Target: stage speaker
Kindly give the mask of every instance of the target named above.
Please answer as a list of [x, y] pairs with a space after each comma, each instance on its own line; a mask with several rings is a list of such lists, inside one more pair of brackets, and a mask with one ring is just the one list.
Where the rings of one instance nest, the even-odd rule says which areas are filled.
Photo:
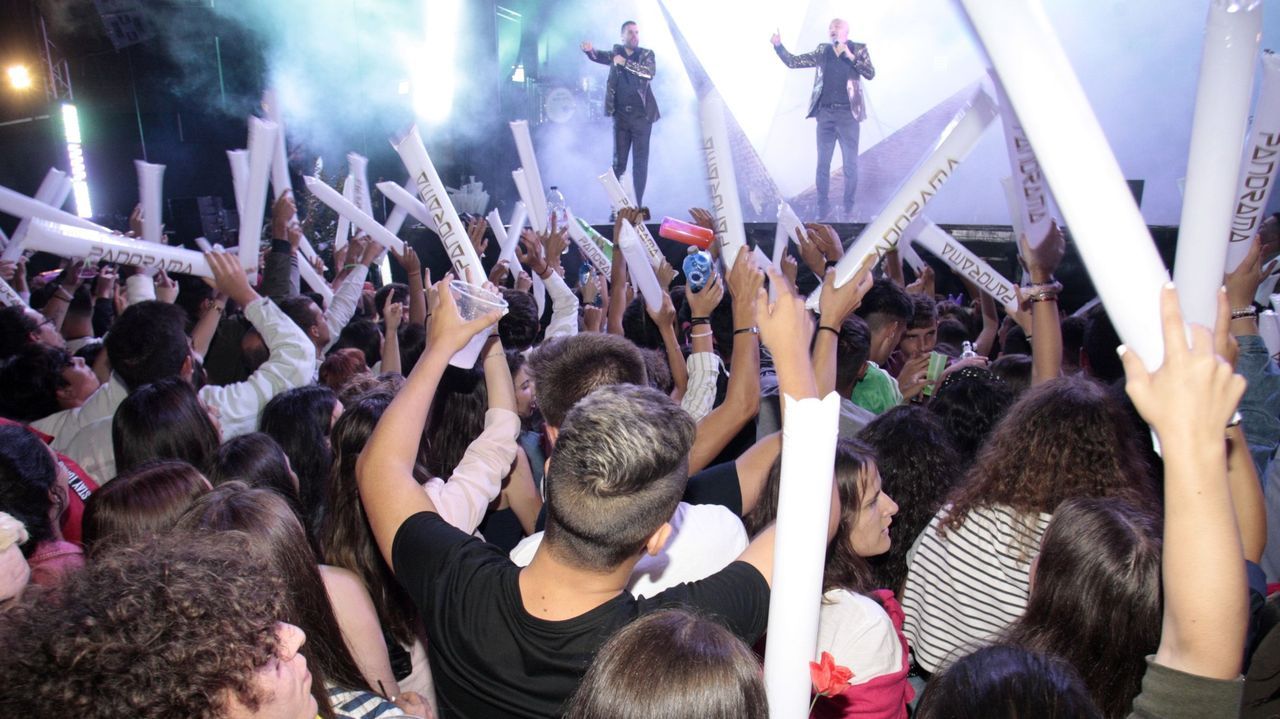
[[238, 216], [234, 210], [224, 209], [222, 197], [212, 196], [203, 196], [192, 198], [178, 198], [169, 201], [170, 226], [168, 228], [182, 245], [194, 249], [198, 249], [193, 239], [203, 236], [212, 244], [231, 246], [237, 244]]

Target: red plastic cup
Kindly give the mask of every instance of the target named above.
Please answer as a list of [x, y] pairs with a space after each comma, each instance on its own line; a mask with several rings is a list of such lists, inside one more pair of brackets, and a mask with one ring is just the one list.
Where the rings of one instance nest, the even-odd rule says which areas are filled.
[[669, 217], [664, 217], [659, 230], [659, 236], [667, 239], [696, 247], [701, 250], [707, 250], [715, 236], [713, 231], [704, 227]]

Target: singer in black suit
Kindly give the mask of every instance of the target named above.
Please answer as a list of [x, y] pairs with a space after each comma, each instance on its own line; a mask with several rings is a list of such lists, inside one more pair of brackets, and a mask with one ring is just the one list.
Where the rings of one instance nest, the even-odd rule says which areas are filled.
[[581, 48], [591, 61], [611, 66], [607, 83], [605, 112], [614, 121], [614, 152], [613, 169], [615, 176], [620, 177], [626, 171], [628, 154], [633, 154], [633, 181], [637, 205], [641, 205], [646, 184], [650, 136], [653, 123], [661, 117], [650, 84], [657, 68], [653, 50], [639, 47], [638, 25], [633, 21], [627, 21], [621, 27], [622, 43], [614, 45], [611, 51], [596, 50], [590, 42], [583, 42]]
[[816, 184], [819, 218], [829, 219], [829, 186], [830, 168], [835, 145], [838, 139], [843, 161], [844, 188], [843, 199], [843, 220], [851, 219], [857, 183], [857, 162], [860, 128], [859, 123], [867, 116], [860, 83], [861, 78], [872, 79], [876, 74], [865, 45], [848, 40], [848, 22], [838, 18], [831, 21], [829, 27], [830, 43], [820, 44], [814, 51], [794, 56], [782, 46], [780, 35], [776, 31], [771, 40], [780, 59], [790, 68], [817, 68], [807, 117], [817, 119], [817, 158]]

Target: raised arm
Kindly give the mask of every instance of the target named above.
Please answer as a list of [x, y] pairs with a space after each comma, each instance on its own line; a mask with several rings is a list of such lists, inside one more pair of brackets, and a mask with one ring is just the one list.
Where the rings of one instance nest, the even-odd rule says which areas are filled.
[[392, 549], [396, 533], [403, 522], [415, 513], [437, 509], [414, 477], [413, 472], [418, 449], [417, 442], [406, 442], [403, 438], [421, 436], [441, 377], [451, 357], [466, 345], [472, 336], [498, 321], [499, 313], [495, 311], [469, 322], [463, 322], [449, 288], [451, 276], [447, 275], [437, 287], [438, 304], [429, 326], [425, 352], [400, 391], [384, 413], [356, 463], [356, 477], [362, 504], [381, 553], [389, 565], [393, 562]]
[[710, 322], [710, 316], [723, 298], [724, 284], [718, 273], [712, 273], [711, 277], [699, 292], [693, 292], [686, 286], [686, 300], [690, 308], [692, 324], [689, 337], [691, 352], [687, 360], [688, 389], [681, 401], [681, 407], [699, 423], [713, 410], [719, 371], [719, 358], [714, 352]]
[[690, 474], [699, 471], [707, 466], [739, 431], [758, 413], [760, 400], [759, 372], [760, 368], [759, 346], [760, 342], [756, 320], [757, 291], [763, 286], [764, 276], [751, 259], [749, 252], [743, 251], [738, 256], [729, 274], [729, 286], [733, 301], [734, 340], [731, 371], [724, 402], [699, 422], [694, 444], [690, 451]]
[[784, 64], [789, 68], [794, 69], [814, 67], [818, 64], [818, 54], [816, 51], [797, 55], [791, 53], [782, 45], [779, 33], [775, 31], [771, 39], [775, 52]]
[[1228, 481], [1224, 429], [1245, 389], [1245, 383], [1215, 351], [1211, 331], [1198, 325], [1191, 326], [1189, 342], [1172, 283], [1162, 290], [1162, 314], [1165, 355], [1162, 367], [1150, 374], [1134, 352], [1121, 349], [1127, 379], [1126, 390], [1143, 418], [1154, 427], [1164, 454], [1165, 513], [1162, 570], [1164, 613], [1161, 639], [1154, 661], [1165, 667], [1203, 677], [1234, 680], [1240, 673], [1248, 615], [1245, 564]]
[[1025, 237], [1021, 238], [1021, 249], [1033, 284], [1027, 297], [1032, 304], [1032, 322], [1033, 334], [1031, 338], [1033, 366], [1032, 385], [1037, 385], [1060, 376], [1062, 363], [1062, 340], [1058, 301], [1061, 284], [1055, 280], [1054, 274], [1065, 253], [1065, 239], [1055, 223], [1047, 236], [1036, 249], [1031, 249]]
[[841, 328], [846, 318], [857, 309], [862, 299], [872, 286], [871, 269], [874, 263], [874, 255], [869, 255], [852, 279], [842, 287], [835, 288], [834, 267], [827, 270], [821, 287], [819, 325], [813, 344], [813, 368], [820, 397], [836, 389], [837, 363], [837, 349]]
[[589, 60], [601, 64], [608, 65], [612, 63], [612, 54], [606, 51], [595, 49], [592, 43], [588, 41], [583, 41], [580, 47]]
[[662, 339], [666, 356], [673, 380], [674, 386], [671, 397], [676, 401], [681, 402], [687, 391], [689, 382], [689, 372], [676, 335], [676, 312], [669, 293], [663, 290], [663, 301], [658, 311], [649, 310], [646, 303], [646, 311], [658, 328]]
[[[821, 412], [825, 406], [817, 401], [818, 395], [818, 388], [809, 359], [809, 346], [813, 331], [812, 319], [804, 305], [804, 298], [794, 293], [776, 269], [770, 266], [769, 275], [776, 290], [777, 301], [770, 306], [764, 289], [758, 289], [756, 320], [761, 335], [772, 355], [783, 403], [793, 403], [784, 416], [786, 436], [802, 445], [791, 450], [804, 452], [807, 432], [803, 429], [812, 425], [814, 430], [823, 431]], [[739, 558], [755, 567], [768, 582], [772, 583], [774, 555], [774, 532], [772, 526], [757, 536]], [[836, 428], [836, 414], [826, 411], [830, 415], [829, 430], [833, 440]]]

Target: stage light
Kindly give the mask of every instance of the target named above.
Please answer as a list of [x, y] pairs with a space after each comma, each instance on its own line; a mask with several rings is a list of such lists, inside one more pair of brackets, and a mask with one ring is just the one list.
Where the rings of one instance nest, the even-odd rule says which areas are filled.
[[82, 146], [82, 141], [77, 109], [73, 104], [62, 104], [62, 117], [67, 148], [77, 215], [83, 218], [92, 217], [93, 213], [88, 189], [86, 168]]
[[424, 0], [425, 39], [416, 57], [411, 59], [414, 75], [411, 79], [414, 111], [421, 118], [432, 124], [441, 123], [448, 119], [452, 111], [457, 77], [465, 71], [457, 67], [456, 53], [460, 38], [464, 32], [461, 21], [464, 7], [460, 0]]
[[19, 64], [8, 67], [6, 72], [10, 85], [14, 90], [23, 91], [30, 89], [34, 83], [29, 69], [24, 65]]
[[517, 83], [523, 83], [526, 81], [525, 70], [523, 64], [517, 64], [514, 69], [511, 77], [511, 81]]

